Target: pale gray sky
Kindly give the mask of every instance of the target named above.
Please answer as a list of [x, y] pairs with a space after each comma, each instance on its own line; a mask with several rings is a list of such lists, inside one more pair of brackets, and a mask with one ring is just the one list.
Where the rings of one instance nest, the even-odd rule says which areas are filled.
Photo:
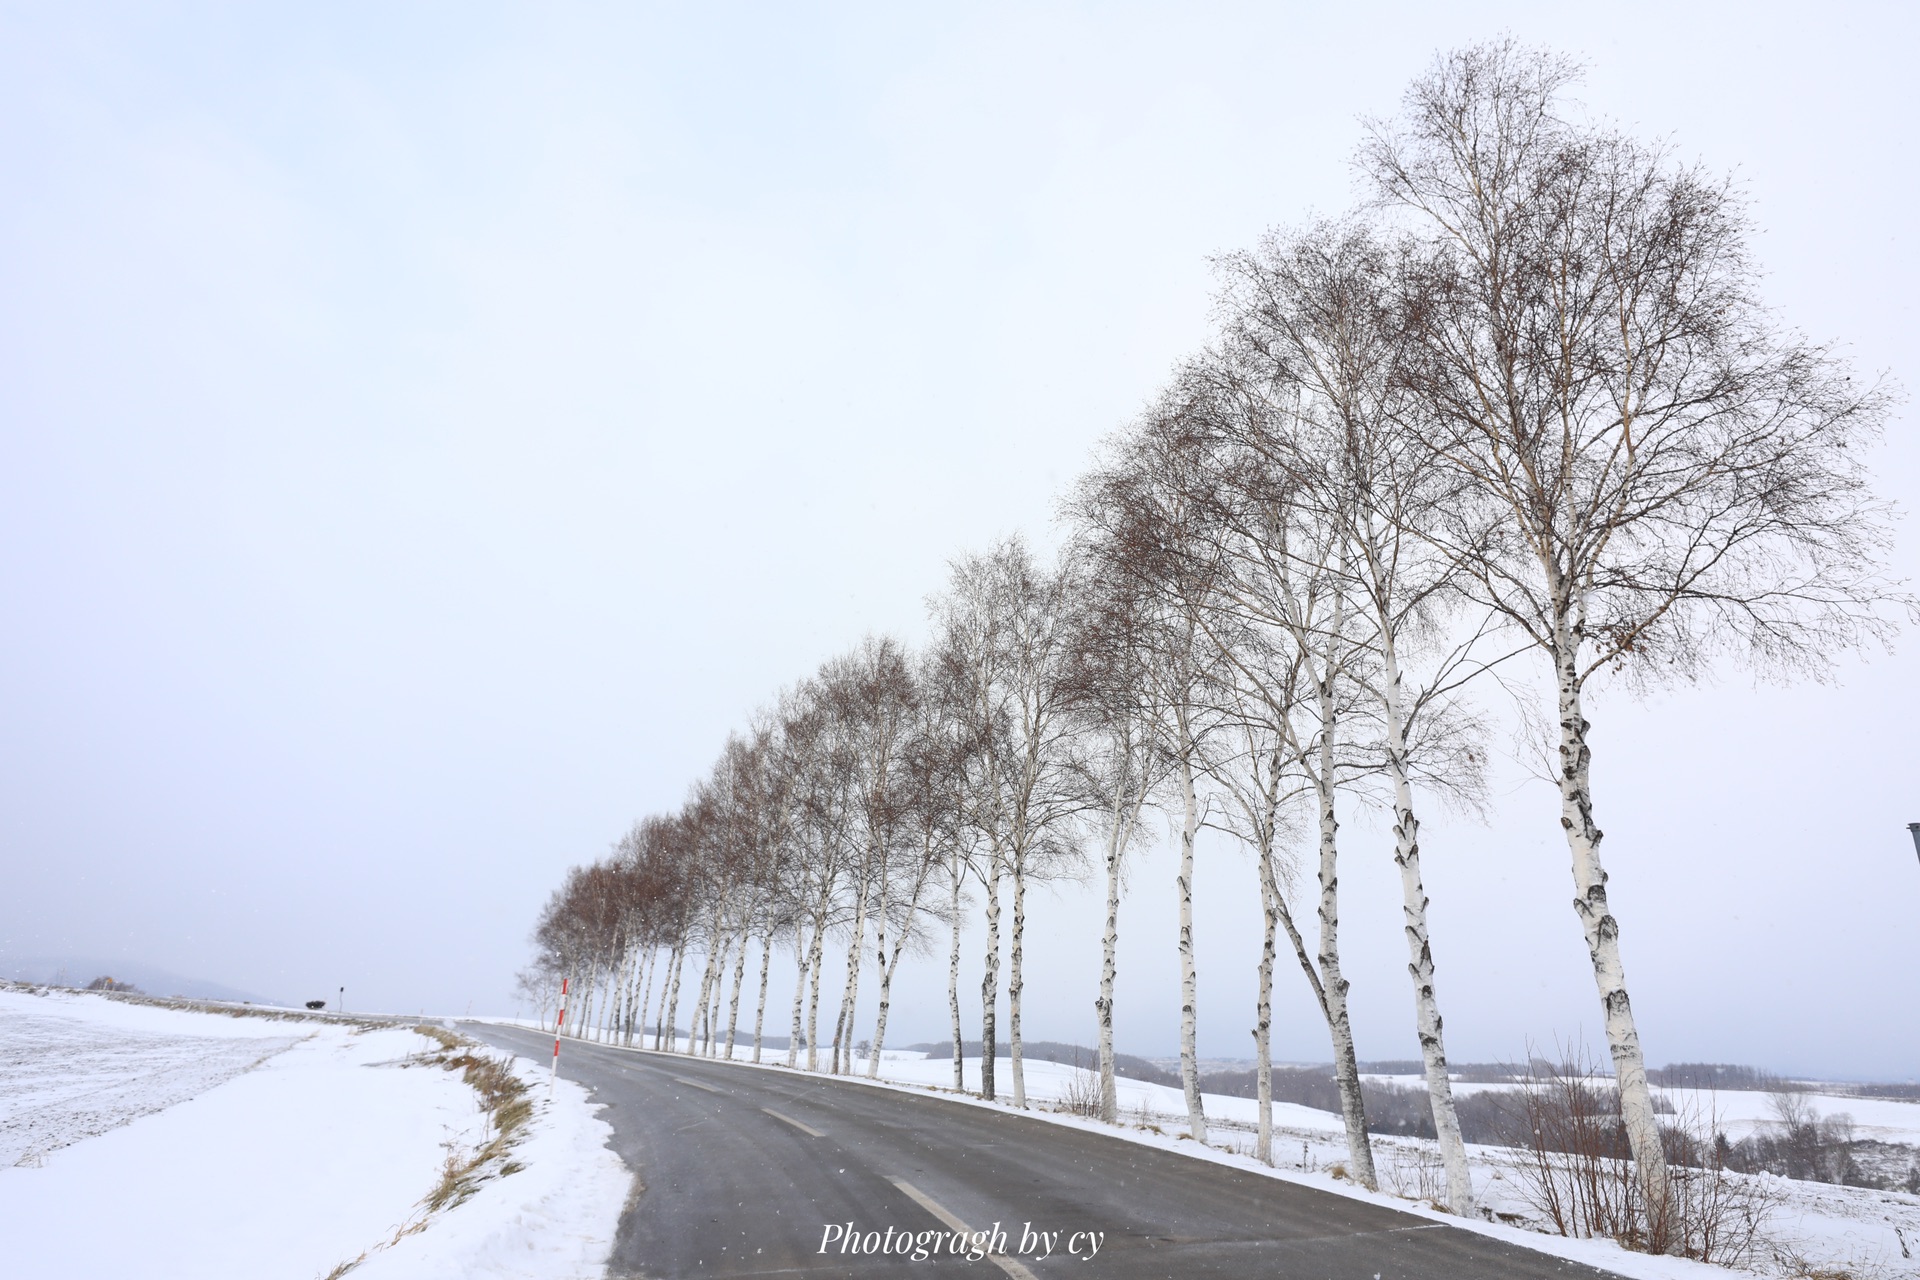
[[[918, 640], [948, 557], [1014, 528], [1045, 538], [1054, 495], [1206, 329], [1209, 254], [1249, 244], [1264, 227], [1347, 205], [1358, 115], [1385, 114], [1437, 50], [1505, 31], [1588, 58], [1588, 103], [1740, 175], [1754, 201], [1771, 297], [1788, 320], [1915, 385], [1915, 20], [1904, 6], [1519, 5], [999, 5], [946, 14], [906, 7], [5, 5], [0, 19], [0, 954], [117, 956], [295, 999], [347, 986], [367, 1006], [502, 1009], [536, 908], [569, 864], [598, 856], [635, 816], [672, 805], [756, 704], [871, 628]], [[1844, 662], [1839, 687], [1757, 691], [1736, 674], [1710, 689], [1597, 707], [1597, 805], [1648, 1055], [1907, 1078], [1920, 1069], [1911, 987], [1920, 968], [1914, 728], [1920, 673], [1912, 639], [1896, 657]], [[1511, 771], [1492, 824], [1435, 823], [1426, 839], [1443, 1004], [1456, 1057], [1496, 1057], [1594, 1025], [1553, 795]], [[1362, 1053], [1408, 1056], [1410, 1010], [1383, 836], [1356, 821], [1345, 880]], [[1257, 935], [1248, 865], [1224, 847], [1202, 865], [1202, 1052], [1245, 1055]], [[1176, 1043], [1169, 867], [1148, 858], [1124, 918], [1121, 1046], [1164, 1053]], [[1085, 894], [1038, 903], [1029, 1035], [1087, 1037], [1098, 929]], [[1889, 494], [1912, 500], [1920, 455], [1904, 417], [1875, 462]], [[1324, 1036], [1289, 973], [1279, 1052], [1324, 1058]], [[938, 1035], [941, 1009], [908, 1005], [895, 1035]], [[1898, 567], [1920, 577], [1911, 525]]]

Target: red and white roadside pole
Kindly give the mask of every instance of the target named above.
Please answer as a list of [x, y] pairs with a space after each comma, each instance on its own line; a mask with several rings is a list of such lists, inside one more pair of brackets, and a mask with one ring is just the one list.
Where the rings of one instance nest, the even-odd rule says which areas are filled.
[[563, 1028], [566, 1011], [568, 988], [568, 979], [563, 976], [556, 1027], [556, 1036], [553, 1053], [552, 1065], [550, 1070], [549, 1097], [551, 1098], [557, 1073], [557, 1065], [560, 1049], [560, 1039]]

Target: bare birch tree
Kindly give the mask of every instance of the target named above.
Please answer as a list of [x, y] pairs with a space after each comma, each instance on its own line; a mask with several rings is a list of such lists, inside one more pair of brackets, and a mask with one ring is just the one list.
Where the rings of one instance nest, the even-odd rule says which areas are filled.
[[1009, 538], [989, 552], [956, 560], [949, 590], [935, 605], [945, 682], [956, 694], [951, 701], [963, 722], [965, 813], [986, 846], [987, 967], [983, 985], [983, 1096], [994, 1096], [995, 1006], [998, 986], [1000, 915], [999, 888], [1003, 878], [1013, 892], [1007, 992], [1012, 1104], [1025, 1107], [1021, 1046], [1026, 891], [1031, 880], [1057, 874], [1077, 857], [1069, 826], [1084, 804], [1076, 760], [1071, 701], [1065, 678], [1070, 642], [1064, 576], [1039, 566], [1021, 539]]
[[1477, 797], [1483, 757], [1461, 741], [1460, 728], [1471, 723], [1452, 696], [1481, 666], [1475, 656], [1476, 630], [1438, 640], [1462, 567], [1458, 557], [1421, 536], [1459, 496], [1457, 478], [1433, 462], [1416, 401], [1406, 393], [1402, 356], [1407, 328], [1396, 302], [1395, 273], [1405, 255], [1362, 224], [1321, 224], [1301, 234], [1268, 236], [1259, 252], [1224, 258], [1230, 338], [1239, 365], [1284, 430], [1245, 436], [1264, 465], [1283, 473], [1339, 539], [1340, 583], [1355, 604], [1356, 641], [1370, 658], [1348, 674], [1372, 695], [1371, 719], [1389, 792], [1418, 1039], [1453, 1212], [1472, 1213], [1472, 1184], [1448, 1072], [1413, 788], [1417, 773], [1457, 797]]
[[1163, 766], [1162, 775], [1179, 808], [1178, 941], [1182, 985], [1181, 1032], [1182, 1081], [1191, 1137], [1204, 1142], [1206, 1130], [1197, 1054], [1198, 966], [1192, 931], [1197, 840], [1207, 821], [1209, 802], [1201, 793], [1209, 740], [1220, 728], [1210, 689], [1220, 657], [1207, 627], [1219, 567], [1218, 540], [1201, 527], [1210, 517], [1207, 483], [1194, 469], [1195, 448], [1204, 449], [1205, 430], [1195, 431], [1191, 382], [1181, 379], [1108, 448], [1108, 456], [1083, 481], [1070, 507], [1086, 529], [1088, 554], [1114, 604], [1132, 615], [1125, 630], [1114, 635], [1132, 644], [1130, 674], [1139, 680], [1139, 696], [1152, 715], [1141, 722]]
[[1141, 665], [1145, 645], [1132, 577], [1113, 561], [1109, 548], [1097, 543], [1080, 547], [1072, 560], [1074, 637], [1068, 680], [1081, 736], [1088, 805], [1086, 817], [1104, 862], [1105, 889], [1100, 978], [1095, 1000], [1099, 1119], [1118, 1123], [1114, 1038], [1114, 1013], [1120, 904], [1125, 883], [1127, 854], [1143, 835], [1142, 815], [1165, 782], [1166, 755], [1159, 750], [1160, 715]]
[[1855, 383], [1831, 351], [1781, 329], [1760, 302], [1744, 204], [1731, 183], [1608, 126], [1578, 119], [1563, 100], [1578, 71], [1570, 61], [1505, 41], [1447, 54], [1408, 91], [1399, 120], [1375, 124], [1360, 159], [1382, 202], [1424, 241], [1425, 271], [1410, 299], [1416, 337], [1410, 371], [1435, 428], [1435, 454], [1477, 498], [1438, 531], [1471, 566], [1475, 596], [1542, 654], [1551, 668], [1559, 743], [1558, 794], [1575, 887], [1574, 908], [1590, 954], [1623, 1116], [1654, 1234], [1664, 1229], [1668, 1178], [1594, 820], [1588, 695], [1597, 676], [1615, 669], [1646, 680], [1690, 676], [1717, 653], [1735, 653], [1780, 670], [1818, 670], [1831, 654], [1886, 633], [1878, 605], [1891, 594], [1877, 565], [1887, 543], [1887, 509], [1870, 494], [1859, 447], [1875, 438], [1889, 402], [1882, 388]]
[[1344, 787], [1361, 772], [1346, 741], [1357, 694], [1351, 670], [1361, 656], [1352, 636], [1351, 608], [1342, 584], [1339, 533], [1299, 498], [1297, 482], [1269, 463], [1250, 441], [1279, 435], [1286, 427], [1263, 397], [1250, 394], [1215, 354], [1190, 361], [1167, 394], [1177, 411], [1160, 415], [1169, 444], [1160, 473], [1174, 478], [1199, 512], [1186, 525], [1190, 537], [1168, 545], [1205, 559], [1209, 589], [1192, 615], [1212, 642], [1212, 652], [1274, 712], [1268, 720], [1286, 749], [1286, 765], [1307, 780], [1317, 815], [1318, 944], [1310, 954], [1283, 897], [1268, 899], [1295, 950], [1329, 1031], [1353, 1178], [1370, 1187], [1376, 1184], [1351, 1025], [1349, 991], [1339, 949], [1338, 801]]
[[[877, 1078], [891, 1011], [893, 977], [904, 954], [924, 946], [924, 924], [944, 918], [946, 910], [926, 900], [935, 880], [944, 874], [960, 841], [958, 784], [953, 736], [927, 663], [921, 662], [912, 677], [911, 719], [894, 798], [901, 839], [883, 877], [877, 914], [876, 953], [881, 983], [867, 1076]], [[957, 1023], [957, 971], [949, 977], [949, 1003]], [[951, 959], [957, 961], [957, 945]], [[958, 915], [957, 902], [951, 908]]]

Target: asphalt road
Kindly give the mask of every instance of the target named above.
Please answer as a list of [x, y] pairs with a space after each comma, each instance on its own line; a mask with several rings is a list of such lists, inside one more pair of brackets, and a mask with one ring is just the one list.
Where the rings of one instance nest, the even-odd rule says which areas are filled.
[[[982, 1279], [1250, 1277], [1376, 1280], [1516, 1280], [1541, 1276], [1599, 1280], [1607, 1274], [1407, 1214], [1114, 1138], [923, 1094], [698, 1059], [568, 1042], [562, 1047], [561, 1074], [588, 1087], [615, 1131], [611, 1145], [636, 1173], [642, 1187], [620, 1223], [609, 1274], [618, 1277], [902, 1277], [966, 1271]], [[933, 1250], [924, 1258], [840, 1251], [843, 1238], [897, 1248], [904, 1235], [932, 1250], [975, 1241], [998, 1226], [1005, 1255], [984, 1258]], [[551, 1036], [485, 1024], [463, 1024], [473, 1037], [542, 1061], [551, 1050]]]

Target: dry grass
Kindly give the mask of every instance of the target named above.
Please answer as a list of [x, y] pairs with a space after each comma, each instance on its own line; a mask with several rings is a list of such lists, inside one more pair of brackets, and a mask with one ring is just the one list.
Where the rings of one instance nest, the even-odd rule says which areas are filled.
[[1815, 1263], [1790, 1244], [1776, 1243], [1769, 1248], [1774, 1262], [1782, 1274], [1794, 1280], [1868, 1280], [1880, 1269], [1847, 1263]]
[[1519, 1078], [1520, 1087], [1508, 1113], [1506, 1143], [1522, 1152], [1514, 1165], [1522, 1196], [1559, 1235], [1613, 1239], [1628, 1249], [1733, 1266], [1742, 1265], [1765, 1247], [1764, 1227], [1783, 1195], [1772, 1183], [1729, 1169], [1720, 1118], [1711, 1102], [1703, 1112], [1679, 1117], [1662, 1132], [1667, 1164], [1668, 1196], [1658, 1212], [1648, 1210], [1610, 1082], [1582, 1052], [1556, 1064], [1535, 1058]]
[[[415, 1054], [405, 1064], [459, 1071], [465, 1084], [476, 1093], [482, 1112], [489, 1116], [491, 1137], [471, 1152], [451, 1143], [434, 1186], [419, 1203], [418, 1211], [372, 1252], [389, 1247], [425, 1228], [436, 1214], [465, 1202], [487, 1181], [519, 1172], [524, 1166], [507, 1157], [533, 1116], [533, 1103], [527, 1086], [515, 1075], [507, 1058], [496, 1058], [477, 1052], [478, 1045], [445, 1028], [423, 1023], [412, 1030], [437, 1044], [439, 1050]], [[365, 1253], [330, 1272], [326, 1280], [339, 1280], [366, 1259]]]
[[1055, 1110], [1087, 1118], [1098, 1118], [1100, 1113], [1100, 1078], [1093, 1071], [1077, 1067], [1066, 1083], [1065, 1089], [1055, 1106]]
[[467, 1043], [459, 1036], [446, 1028], [429, 1024], [421, 1024], [412, 1028], [416, 1033], [428, 1038], [441, 1045], [443, 1051], [450, 1053], [455, 1052]]
[[422, 1203], [428, 1215], [463, 1203], [490, 1177], [508, 1175], [522, 1167], [504, 1158], [532, 1116], [532, 1101], [527, 1087], [514, 1073], [507, 1059], [476, 1053], [473, 1043], [444, 1028], [423, 1024], [413, 1030], [441, 1045], [441, 1051], [415, 1061], [461, 1072], [464, 1082], [477, 1093], [482, 1111], [491, 1117], [492, 1138], [470, 1154], [450, 1148], [438, 1182]]
[[1424, 1146], [1408, 1148], [1396, 1146], [1382, 1149], [1384, 1180], [1393, 1193], [1407, 1199], [1428, 1204], [1437, 1209], [1444, 1209], [1446, 1204], [1444, 1165], [1438, 1153]]

